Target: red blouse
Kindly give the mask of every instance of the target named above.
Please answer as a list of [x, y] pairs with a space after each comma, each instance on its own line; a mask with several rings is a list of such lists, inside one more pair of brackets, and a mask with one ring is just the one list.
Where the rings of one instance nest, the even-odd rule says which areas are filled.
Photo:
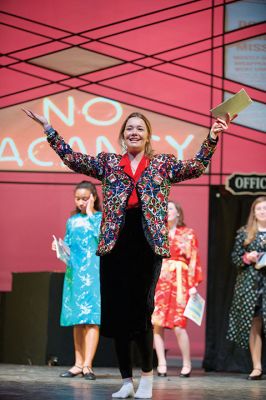
[[[150, 161], [148, 157], [144, 155], [139, 163], [136, 171], [134, 175], [133, 172], [131, 168], [130, 160], [128, 156], [128, 153], [127, 153], [123, 155], [119, 165], [124, 167], [124, 172], [134, 180], [135, 186], [141, 175], [145, 169], [149, 165]], [[128, 201], [127, 208], [131, 208], [140, 206], [139, 197], [138, 199], [136, 188], [134, 188], [134, 189], [130, 196]]]

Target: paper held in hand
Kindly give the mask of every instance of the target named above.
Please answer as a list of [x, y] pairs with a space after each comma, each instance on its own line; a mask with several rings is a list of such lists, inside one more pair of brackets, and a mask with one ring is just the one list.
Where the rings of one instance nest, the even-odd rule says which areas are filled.
[[252, 103], [251, 99], [243, 88], [239, 91], [239, 92], [234, 95], [220, 104], [216, 107], [210, 110], [213, 115], [215, 118], [220, 117], [222, 118], [226, 116], [227, 113], [229, 113], [231, 118], [233, 115], [238, 114]]
[[205, 300], [201, 297], [199, 293], [190, 296], [184, 312], [183, 315], [191, 320], [200, 326], [202, 322], [203, 314], [204, 314]]
[[64, 263], [69, 264], [70, 258], [70, 249], [64, 241], [61, 238], [57, 239], [53, 234], [54, 242], [55, 240], [56, 252], [57, 258], [64, 262]]
[[266, 268], [266, 252], [264, 252], [259, 255], [257, 263], [255, 265], [255, 269], [260, 270], [258, 269], [265, 268]]

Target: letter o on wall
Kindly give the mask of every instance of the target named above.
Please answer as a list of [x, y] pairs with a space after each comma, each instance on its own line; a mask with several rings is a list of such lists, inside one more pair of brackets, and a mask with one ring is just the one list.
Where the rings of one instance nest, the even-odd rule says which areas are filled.
[[[115, 123], [121, 118], [123, 111], [121, 106], [118, 102], [108, 99], [100, 97], [98, 97], [92, 99], [85, 103], [82, 109], [82, 113], [84, 114], [86, 120], [92, 124], [94, 125], [101, 126], [107, 126], [111, 125]], [[113, 117], [109, 120], [98, 120], [94, 118], [88, 114], [89, 108], [96, 103], [106, 103], [110, 104], [115, 108], [116, 112], [115, 116]]]
[[235, 185], [237, 189], [241, 189], [243, 186], [243, 181], [242, 177], [236, 177], [235, 181]]

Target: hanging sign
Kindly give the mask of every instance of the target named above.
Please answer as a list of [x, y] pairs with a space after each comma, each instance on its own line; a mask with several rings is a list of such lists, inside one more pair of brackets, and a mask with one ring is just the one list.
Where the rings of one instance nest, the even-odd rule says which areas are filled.
[[225, 186], [226, 190], [230, 192], [235, 195], [241, 195], [246, 194], [253, 195], [266, 194], [266, 175], [264, 174], [251, 173], [251, 174], [238, 173], [234, 173], [227, 178]]

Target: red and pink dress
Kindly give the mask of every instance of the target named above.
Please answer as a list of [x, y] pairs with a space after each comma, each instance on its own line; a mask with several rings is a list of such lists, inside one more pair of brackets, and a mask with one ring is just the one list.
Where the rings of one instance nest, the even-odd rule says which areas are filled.
[[202, 280], [202, 269], [200, 263], [198, 251], [198, 243], [193, 229], [184, 226], [176, 227], [176, 230], [172, 239], [169, 234], [169, 239], [171, 258], [163, 260], [161, 273], [156, 287], [155, 298], [155, 309], [152, 318], [152, 324], [167, 328], [171, 328], [178, 327], [185, 328], [187, 318], [183, 316], [184, 311], [189, 297], [189, 289], [198, 285]]

